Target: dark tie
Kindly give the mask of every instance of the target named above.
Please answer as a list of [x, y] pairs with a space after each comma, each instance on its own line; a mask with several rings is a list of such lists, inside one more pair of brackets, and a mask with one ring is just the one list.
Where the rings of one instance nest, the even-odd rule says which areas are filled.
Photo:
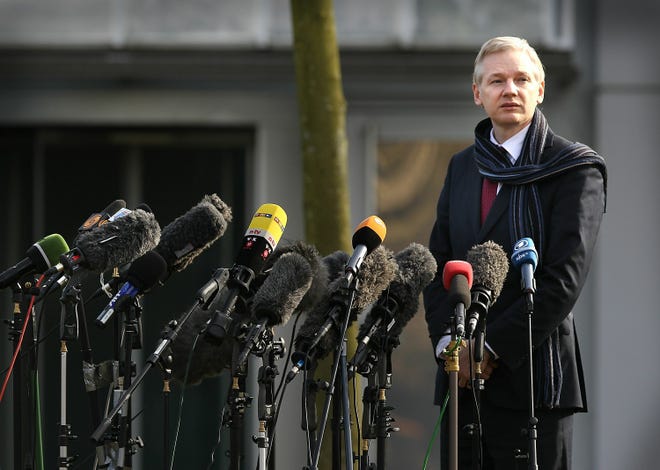
[[483, 224], [492, 206], [496, 196], [497, 192], [498, 183], [494, 181], [484, 178], [482, 183], [481, 204], [481, 224]]

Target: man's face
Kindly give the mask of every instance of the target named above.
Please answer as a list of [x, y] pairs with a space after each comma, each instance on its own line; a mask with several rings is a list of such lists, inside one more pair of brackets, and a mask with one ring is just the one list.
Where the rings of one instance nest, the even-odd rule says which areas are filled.
[[544, 95], [544, 82], [539, 82], [537, 76], [537, 69], [527, 53], [519, 50], [511, 49], [487, 55], [481, 63], [481, 78], [478, 84], [473, 84], [474, 103], [483, 107], [493, 124], [495, 136], [500, 143], [512, 136], [530, 123], [537, 105], [542, 102]]

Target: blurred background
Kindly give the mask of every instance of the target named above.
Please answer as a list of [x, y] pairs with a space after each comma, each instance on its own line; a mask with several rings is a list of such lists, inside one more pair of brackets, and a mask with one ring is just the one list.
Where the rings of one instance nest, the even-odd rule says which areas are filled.
[[[15, 264], [33, 242], [50, 233], [60, 233], [69, 242], [87, 216], [121, 197], [132, 207], [146, 201], [162, 227], [197, 203], [205, 194], [216, 193], [233, 209], [234, 219], [223, 238], [163, 288], [144, 298], [144, 355], [150, 353], [162, 328], [192, 303], [194, 294], [218, 266], [230, 267], [249, 219], [262, 202], [281, 204], [289, 216], [284, 241], [304, 239], [301, 155], [293, 57], [290, 7], [288, 0], [49, 0], [0, 0], [0, 201], [4, 223], [0, 228], [0, 270]], [[574, 469], [657, 468], [659, 373], [652, 364], [660, 355], [660, 319], [655, 292], [660, 275], [659, 250], [646, 242], [659, 231], [660, 164], [654, 139], [660, 127], [659, 3], [651, 0], [496, 0], [483, 3], [475, 0], [334, 0], [335, 14], [347, 115], [350, 214], [353, 226], [370, 214], [379, 214], [388, 227], [385, 245], [396, 252], [414, 241], [426, 244], [449, 156], [472, 141], [474, 125], [483, 117], [471, 96], [472, 63], [482, 41], [497, 35], [523, 36], [537, 49], [547, 69], [546, 98], [542, 108], [555, 132], [593, 147], [607, 159], [609, 174], [608, 205], [590, 277], [575, 312], [587, 377], [589, 413], [576, 416]], [[388, 440], [388, 468], [421, 468], [439, 410], [432, 405], [434, 363], [422, 311], [407, 326], [393, 357], [393, 385], [387, 397], [400, 430]], [[186, 389], [175, 468], [206, 468], [218, 438], [219, 414], [226, 397], [227, 379], [222, 375]], [[163, 461], [161, 378], [155, 369], [135, 395], [136, 429], [146, 444], [135, 456], [135, 468], [155, 468]], [[47, 469], [57, 460], [59, 344], [54, 334], [39, 349]], [[277, 468], [301, 469], [305, 460], [299, 381], [288, 388], [278, 424]], [[90, 468], [89, 419], [83, 391], [72, 386], [70, 412], [73, 432], [81, 437], [70, 445], [80, 456], [71, 468]], [[13, 468], [12, 391], [0, 402], [0, 469]], [[45, 308], [43, 332], [58, 326], [59, 307], [56, 301]], [[9, 340], [0, 339], [0, 370], [8, 365], [13, 351]], [[11, 318], [11, 293], [1, 292], [0, 317]], [[102, 354], [109, 332], [93, 330], [92, 342]], [[254, 468], [256, 446], [248, 441], [245, 468]], [[428, 468], [439, 468], [439, 449], [433, 444]], [[224, 468], [224, 442], [216, 452], [216, 468]], [[181, 390], [173, 389], [172, 412], [177, 414]], [[78, 364], [80, 351], [71, 346], [70, 364]], [[252, 409], [246, 433], [257, 434]], [[290, 345], [289, 327], [280, 331]]]

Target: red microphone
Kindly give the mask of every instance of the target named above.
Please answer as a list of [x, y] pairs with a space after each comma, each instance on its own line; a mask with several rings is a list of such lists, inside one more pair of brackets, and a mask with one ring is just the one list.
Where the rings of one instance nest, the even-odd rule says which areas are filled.
[[471, 297], [470, 290], [472, 286], [473, 278], [473, 272], [471, 264], [465, 261], [459, 260], [447, 261], [443, 269], [443, 286], [448, 292], [448, 301], [454, 312], [456, 329], [456, 336], [463, 337], [465, 333], [465, 312], [470, 307], [471, 301]]

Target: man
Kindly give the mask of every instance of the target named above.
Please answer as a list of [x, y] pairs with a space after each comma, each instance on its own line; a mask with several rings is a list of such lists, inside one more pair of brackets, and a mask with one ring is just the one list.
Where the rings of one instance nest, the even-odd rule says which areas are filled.
[[[439, 200], [429, 246], [438, 263], [438, 275], [424, 292], [426, 318], [435, 355], [439, 365], [436, 383], [435, 404], [441, 403], [448, 392], [448, 374], [444, 369], [444, 350], [450, 339], [452, 310], [440, 275], [448, 260], [464, 260], [471, 247], [489, 240], [501, 245], [510, 257], [514, 244], [523, 237], [532, 238], [538, 251], [538, 266], [534, 274], [537, 287], [534, 297], [533, 326], [535, 414], [539, 421], [536, 444], [539, 470], [570, 469], [573, 413], [587, 410], [584, 381], [572, 310], [586, 279], [605, 205], [606, 171], [604, 160], [587, 146], [573, 143], [553, 133], [538, 107], [544, 100], [545, 80], [543, 66], [535, 50], [523, 38], [499, 37], [485, 42], [475, 60], [472, 89], [475, 104], [482, 107], [488, 117], [475, 126], [475, 144], [453, 156]], [[482, 469], [510, 470], [527, 467], [527, 462], [515, 457], [517, 448], [524, 455], [528, 450], [528, 439], [521, 431], [528, 428], [529, 407], [528, 318], [522, 293], [520, 270], [510, 266], [500, 295], [487, 314], [486, 345], [482, 367], [485, 386], [480, 395], [480, 416], [483, 432], [481, 443]], [[459, 469], [472, 469], [473, 439], [466, 431], [466, 425], [474, 422], [468, 348], [462, 347], [459, 353]], [[443, 460], [446, 466], [448, 430], [446, 423], [443, 429]], [[489, 190], [496, 196], [489, 210], [487, 196]]]

